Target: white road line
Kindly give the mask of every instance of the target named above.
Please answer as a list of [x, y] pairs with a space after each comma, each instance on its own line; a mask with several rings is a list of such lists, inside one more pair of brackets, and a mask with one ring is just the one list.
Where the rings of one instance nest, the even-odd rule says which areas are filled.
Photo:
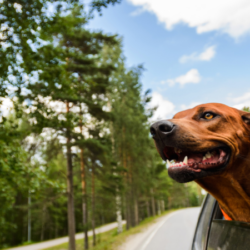
[[174, 215], [177, 213], [181, 211], [181, 210], [174, 212], [167, 216], [167, 218], [161, 222], [151, 234], [143, 245], [140, 249], [140, 250], [144, 250], [150, 242], [154, 236], [163, 224]]

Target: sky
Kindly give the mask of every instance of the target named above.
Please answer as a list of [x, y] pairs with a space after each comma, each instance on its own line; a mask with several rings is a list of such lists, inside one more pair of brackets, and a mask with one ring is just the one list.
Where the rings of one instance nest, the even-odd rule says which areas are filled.
[[122, 4], [111, 5], [102, 11], [102, 17], [95, 13], [95, 18], [91, 20], [87, 27], [93, 30], [102, 30], [106, 33], [117, 34], [123, 38], [123, 48], [128, 68], [143, 63], [145, 70], [141, 80], [144, 91], [152, 89], [152, 106], [158, 106], [154, 119], [170, 118], [177, 112], [204, 103], [215, 102], [222, 103], [239, 109], [250, 105], [250, 5], [249, 0], [141, 0], [122, 0]]

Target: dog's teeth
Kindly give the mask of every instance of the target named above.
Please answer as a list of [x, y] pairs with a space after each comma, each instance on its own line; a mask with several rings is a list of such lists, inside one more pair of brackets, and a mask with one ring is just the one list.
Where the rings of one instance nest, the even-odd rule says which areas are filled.
[[205, 156], [207, 157], [205, 158], [211, 158], [211, 156], [212, 156], [210, 152], [207, 152]]
[[184, 161], [183, 159], [183, 164], [184, 162], [187, 166], [188, 160], [188, 156], [185, 156]]
[[171, 164], [169, 160], [167, 160], [167, 164], [169, 168]]

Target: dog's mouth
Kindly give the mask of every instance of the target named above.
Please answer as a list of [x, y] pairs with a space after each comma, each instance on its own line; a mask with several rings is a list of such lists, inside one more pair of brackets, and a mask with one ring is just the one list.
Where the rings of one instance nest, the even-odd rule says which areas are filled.
[[191, 170], [195, 172], [201, 172], [201, 170], [221, 170], [226, 166], [229, 161], [230, 155], [230, 149], [227, 147], [212, 148], [207, 151], [203, 152], [195, 152], [172, 147], [165, 147], [163, 151], [169, 168], [185, 168]]

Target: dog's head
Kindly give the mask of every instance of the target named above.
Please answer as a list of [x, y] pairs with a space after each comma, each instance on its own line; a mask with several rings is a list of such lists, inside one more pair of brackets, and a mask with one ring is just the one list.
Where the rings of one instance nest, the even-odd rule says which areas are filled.
[[170, 177], [179, 182], [187, 182], [199, 179], [207, 176], [224, 174], [234, 168], [237, 168], [237, 161], [243, 161], [250, 150], [250, 113], [235, 109], [222, 104], [214, 103], [210, 103], [197, 106], [195, 108], [183, 111], [176, 114], [173, 119], [160, 121], [155, 123], [151, 126], [150, 131], [155, 142], [156, 147], [162, 159], [168, 162], [168, 170]]

